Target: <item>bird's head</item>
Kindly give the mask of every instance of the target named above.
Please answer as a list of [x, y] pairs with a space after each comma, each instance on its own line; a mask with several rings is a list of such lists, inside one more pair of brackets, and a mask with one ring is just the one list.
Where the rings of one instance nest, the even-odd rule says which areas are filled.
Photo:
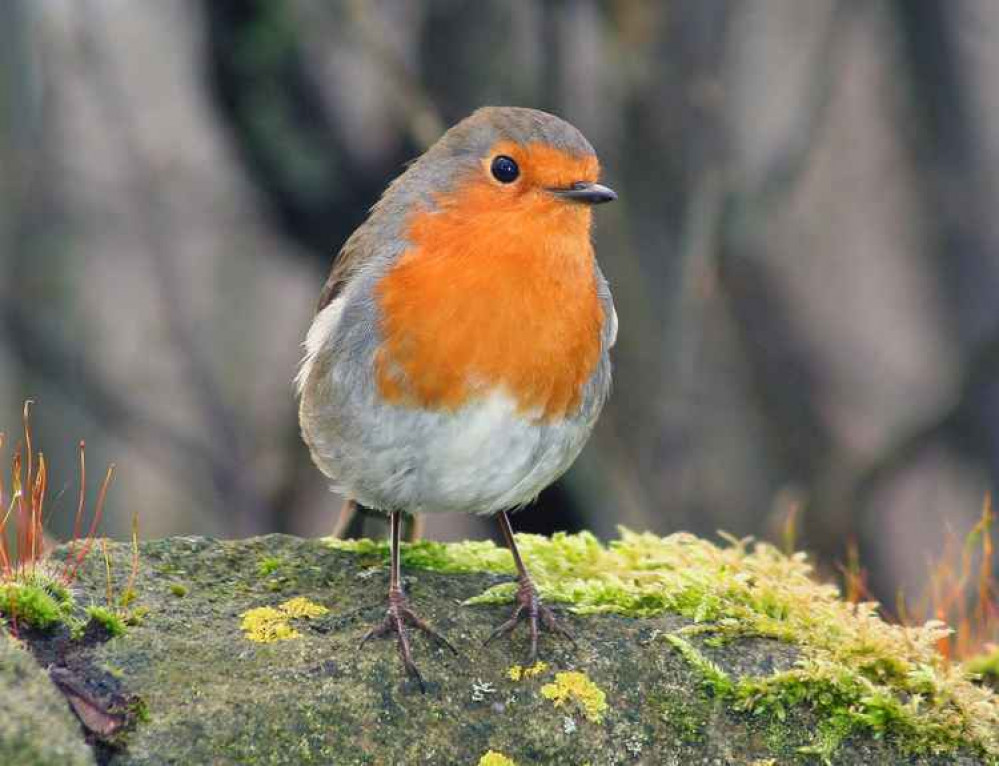
[[427, 215], [443, 211], [453, 223], [462, 221], [485, 234], [488, 225], [515, 237], [518, 233], [539, 242], [550, 229], [589, 237], [592, 206], [617, 199], [615, 191], [599, 183], [600, 165], [593, 148], [579, 130], [561, 118], [538, 110], [514, 107], [484, 107], [450, 129], [391, 186], [383, 203], [395, 220], [404, 213], [411, 225]]
[[493, 201], [500, 206], [531, 201], [541, 206], [557, 203], [575, 205], [594, 205], [615, 200], [617, 195], [611, 189], [598, 183], [600, 168], [595, 152], [585, 137], [574, 126], [555, 116], [538, 110], [512, 107], [488, 107], [479, 110], [447, 132], [438, 144], [440, 153], [450, 155], [455, 166], [457, 183], [489, 190]]

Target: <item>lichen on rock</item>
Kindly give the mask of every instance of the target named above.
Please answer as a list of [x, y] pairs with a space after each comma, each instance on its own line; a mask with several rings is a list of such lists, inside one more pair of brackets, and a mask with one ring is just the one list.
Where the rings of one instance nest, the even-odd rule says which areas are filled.
[[[359, 639], [384, 616], [387, 546], [376, 542], [307, 541], [278, 535], [239, 541], [180, 538], [142, 543], [134, 587], [148, 613], [124, 636], [86, 648], [86, 662], [114, 670], [114, 678], [148, 711], [105, 761], [115, 764], [218, 762], [248, 764], [478, 763], [489, 752], [517, 763], [583, 764], [696, 763], [974, 764], [995, 762], [995, 696], [936, 655], [932, 643], [941, 628], [905, 629], [880, 621], [873, 607], [844, 604], [833, 589], [813, 581], [806, 559], [740, 540], [717, 545], [686, 536], [625, 535], [605, 545], [589, 535], [522, 536], [522, 547], [549, 603], [570, 612], [562, 617], [579, 645], [543, 633], [540, 648], [544, 662], [525, 669], [526, 632], [484, 647], [481, 642], [506, 615], [513, 566], [507, 553], [488, 543], [415, 544], [404, 549], [404, 582], [413, 605], [459, 650], [457, 657], [419, 634], [413, 637], [413, 652], [427, 682], [426, 694], [402, 672], [393, 641], [374, 641], [359, 652]], [[107, 587], [106, 561], [93, 554], [82, 563], [75, 586], [79, 603], [96, 602]], [[261, 609], [296, 633], [295, 640], [248, 642], [243, 624], [247, 614]], [[117, 555], [111, 577], [116, 584], [129, 580], [128, 556]], [[187, 590], [179, 599], [171, 587], [181, 580]]]
[[583, 673], [578, 671], [564, 671], [556, 674], [554, 681], [543, 686], [539, 691], [542, 696], [552, 701], [555, 707], [561, 707], [570, 704], [574, 704], [578, 706], [589, 721], [593, 723], [601, 723], [608, 706], [605, 693]]
[[479, 760], [477, 766], [517, 766], [514, 761], [501, 753], [489, 749]]
[[512, 665], [507, 672], [507, 676], [510, 680], [515, 681], [537, 677], [548, 670], [548, 664], [543, 661], [538, 661], [527, 667], [517, 664]]
[[[669, 642], [704, 675], [714, 694], [730, 699], [737, 710], [784, 715], [786, 707], [806, 704], [823, 719], [813, 748], [824, 756], [834, 751], [840, 742], [859, 731], [899, 737], [912, 752], [947, 752], [968, 743], [990, 757], [999, 757], [999, 707], [992, 692], [970, 682], [968, 671], [938, 654], [935, 647], [949, 629], [939, 622], [913, 628], [887, 623], [878, 616], [876, 604], [845, 603], [834, 586], [817, 582], [805, 554], [785, 555], [772, 546], [728, 537], [722, 547], [684, 533], [664, 537], [621, 530], [621, 538], [604, 545], [592, 534], [520, 535], [517, 541], [545, 598], [566, 604], [577, 614], [613, 613], [642, 618], [670, 612], [692, 619], [697, 627], [691, 632], [728, 639], [738, 636], [769, 637], [797, 647], [801, 654], [794, 668], [778, 674], [732, 681], [679, 635]], [[403, 551], [406, 564], [444, 571], [512, 571], [508, 555], [488, 542], [471, 544], [416, 543]], [[465, 604], [496, 604], [511, 600], [515, 584], [505, 582], [467, 600]], [[379, 544], [330, 541], [330, 545], [386, 554]]]
[[288, 600], [276, 608], [268, 606], [258, 607], [248, 610], [242, 614], [241, 626], [247, 639], [259, 643], [263, 643], [300, 638], [301, 634], [292, 626], [291, 621], [295, 619], [311, 619], [325, 615], [329, 609], [300, 596]]

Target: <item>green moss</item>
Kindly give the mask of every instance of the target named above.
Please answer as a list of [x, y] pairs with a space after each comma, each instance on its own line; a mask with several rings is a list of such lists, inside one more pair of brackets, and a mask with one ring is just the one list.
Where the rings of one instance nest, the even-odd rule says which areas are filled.
[[82, 637], [89, 619], [103, 626], [112, 637], [123, 635], [126, 630], [126, 624], [138, 624], [144, 609], [139, 608], [129, 612], [93, 605], [84, 610], [87, 620], [82, 620], [77, 612], [72, 594], [68, 588], [60, 582], [39, 571], [11, 581], [0, 583], [0, 616], [15, 620], [19, 623], [43, 630], [49, 629], [57, 625], [66, 625], [74, 638]]
[[72, 609], [74, 605], [74, 600], [71, 592], [68, 587], [61, 582], [45, 575], [37, 574], [27, 580], [32, 582], [45, 590], [58, 604], [62, 612], [68, 614]]
[[[673, 611], [695, 622], [694, 629], [665, 638], [704, 678], [705, 687], [732, 707], [779, 723], [793, 707], [812, 710], [817, 720], [814, 738], [805, 751], [826, 758], [854, 731], [892, 739], [912, 753], [948, 753], [966, 747], [999, 759], [999, 703], [994, 693], [971, 682], [963, 668], [948, 663], [934, 647], [949, 630], [939, 622], [911, 628], [887, 623], [878, 616], [876, 604], [846, 604], [834, 586], [816, 582], [805, 554], [785, 555], [770, 545], [729, 538], [720, 546], [683, 533], [664, 537], [621, 530], [621, 538], [604, 545], [591, 534], [518, 535], [518, 544], [544, 598], [564, 603], [579, 614], [612, 613], [641, 618]], [[766, 637], [795, 645], [801, 656], [795, 668], [770, 675], [733, 679], [687, 639], [696, 633], [717, 645], [744, 636]], [[403, 565], [445, 572], [514, 572], [510, 554], [488, 542], [439, 543], [421, 542], [403, 547]], [[328, 541], [334, 547], [385, 560], [389, 554], [385, 542], [359, 541]], [[511, 601], [516, 584], [503, 582], [468, 600], [466, 604], [497, 604]]]
[[683, 690], [670, 694], [655, 694], [649, 697], [649, 704], [655, 708], [659, 716], [670, 728], [681, 742], [695, 744], [703, 742], [711, 711], [709, 701], [702, 697], [692, 697]]
[[68, 620], [72, 612], [73, 602], [72, 596], [66, 587], [40, 573], [28, 575], [15, 581], [0, 582], [0, 615], [7, 618], [36, 628], [45, 630]]
[[990, 651], [967, 660], [964, 665], [967, 672], [982, 683], [995, 688], [999, 687], [999, 645]]
[[90, 620], [103, 626], [111, 637], [118, 637], [124, 635], [126, 631], [126, 625], [124, 617], [116, 611], [102, 606], [92, 605], [86, 608], [86, 614]]
[[188, 591], [187, 587], [182, 584], [178, 583], [174, 583], [169, 586], [170, 593], [178, 598], [182, 598], [187, 595]]
[[130, 709], [135, 721], [138, 723], [143, 724], [150, 722], [151, 716], [147, 703], [139, 697], [131, 703]]
[[257, 569], [260, 576], [265, 577], [275, 573], [282, 565], [282, 559], [275, 557], [267, 557], [262, 559], [258, 562]]
[[[448, 573], [490, 572], [505, 573], [514, 573], [515, 569], [511, 555], [507, 550], [499, 548], [489, 541], [468, 541], [456, 543], [442, 543], [431, 541], [420, 541], [403, 545], [402, 562], [404, 566]], [[336, 549], [350, 552], [388, 562], [389, 550], [388, 542], [365, 539], [355, 540], [328, 539], [328, 544]]]
[[149, 613], [149, 608], [144, 606], [141, 606], [125, 611], [122, 616], [126, 626], [133, 627], [141, 624]]
[[711, 661], [702, 654], [691, 644], [687, 640], [676, 634], [668, 634], [663, 637], [671, 645], [702, 675], [705, 686], [717, 696], [725, 696], [731, 693], [733, 686], [731, 678], [715, 663]]
[[[810, 744], [798, 748], [798, 752], [828, 760], [847, 737], [864, 731], [877, 737], [891, 736], [903, 751], [914, 753], [948, 753], [970, 744], [985, 754], [994, 755], [994, 731], [969, 732], [968, 725], [976, 723], [971, 697], [965, 701], [970, 707], [938, 695], [966, 694], [965, 684], [934, 678], [934, 671], [927, 666], [892, 685], [878, 684], [868, 678], [866, 673], [829, 660], [803, 658], [794, 669], [766, 676], [732, 679], [684, 638], [676, 634], [663, 636], [702, 676], [704, 684], [715, 695], [725, 700], [736, 710], [782, 722], [797, 708], [805, 707], [813, 712], [819, 720]], [[987, 701], [986, 717], [995, 715], [995, 701], [994, 697]]]

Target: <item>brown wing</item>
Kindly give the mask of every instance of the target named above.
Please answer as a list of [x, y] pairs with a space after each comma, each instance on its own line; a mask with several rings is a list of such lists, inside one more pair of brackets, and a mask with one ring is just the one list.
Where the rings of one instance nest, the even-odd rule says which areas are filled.
[[367, 245], [367, 223], [355, 231], [344, 245], [335, 259], [329, 276], [321, 293], [317, 309], [317, 313], [321, 311], [333, 301], [341, 292], [357, 268], [362, 264], [369, 252]]
[[332, 302], [340, 293], [346, 281], [346, 275], [349, 270], [349, 264], [345, 263], [348, 259], [345, 257], [348, 251], [342, 250], [335, 259], [329, 276], [320, 295], [319, 302], [317, 308], [317, 314]]
[[394, 206], [390, 204], [393, 194], [398, 192], [402, 187], [411, 170], [424, 160], [422, 156], [411, 165], [409, 170], [391, 183], [382, 198], [372, 207], [369, 217], [352, 234], [345, 243], [334, 261], [331, 271], [320, 296], [317, 312], [321, 311], [338, 297], [360, 266], [377, 252], [379, 244], [396, 235], [392, 234], [395, 228], [387, 225], [386, 216], [390, 218], [400, 215], [405, 206], [398, 200]]

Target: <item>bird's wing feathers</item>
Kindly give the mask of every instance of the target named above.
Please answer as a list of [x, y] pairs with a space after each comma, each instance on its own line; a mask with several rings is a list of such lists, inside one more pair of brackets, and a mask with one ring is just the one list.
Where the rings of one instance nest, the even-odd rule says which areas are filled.
[[363, 263], [370, 254], [364, 225], [353, 233], [344, 245], [334, 261], [331, 271], [320, 296], [317, 313], [321, 312], [325, 308], [340, 294], [352, 275]]
[[404, 181], [423, 158], [419, 159], [407, 171], [392, 182], [381, 198], [372, 208], [368, 217], [346, 241], [335, 259], [329, 276], [322, 291], [317, 309], [318, 314], [338, 297], [352, 278], [368, 261], [382, 253], [398, 253], [397, 245], [402, 238], [399, 228], [407, 210], [412, 206], [413, 200], [404, 193]]

